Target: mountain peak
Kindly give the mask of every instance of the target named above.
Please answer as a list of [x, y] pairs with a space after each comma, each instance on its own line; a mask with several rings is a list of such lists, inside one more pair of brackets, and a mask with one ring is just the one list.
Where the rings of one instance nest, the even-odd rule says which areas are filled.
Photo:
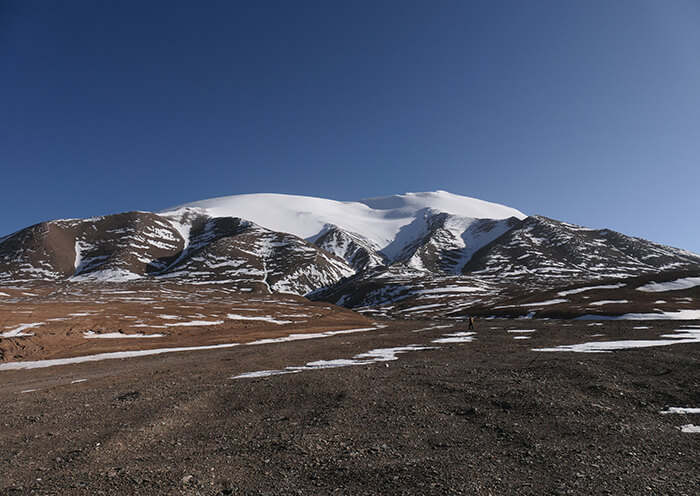
[[[210, 199], [174, 207], [159, 213], [131, 212], [81, 220], [53, 221], [32, 226], [0, 240], [0, 283], [33, 280], [101, 283], [133, 280], [194, 285], [222, 285], [239, 292], [309, 294], [318, 299], [350, 307], [367, 307], [378, 315], [411, 317], [458, 317], [468, 314], [493, 315], [594, 315], [685, 310], [697, 307], [692, 293], [700, 268], [700, 256], [608, 230], [596, 230], [536, 215], [528, 217], [514, 208], [441, 191], [402, 194], [344, 202], [319, 198], [279, 194], [249, 194]], [[680, 287], [686, 294], [660, 299], [636, 288], [652, 279], [663, 287]], [[590, 301], [587, 283], [593, 292], [610, 288], [616, 295]]]
[[197, 209], [212, 217], [238, 217], [247, 219], [274, 231], [287, 232], [308, 240], [315, 240], [329, 224], [360, 236], [377, 249], [383, 249], [393, 242], [400, 231], [428, 211], [446, 213], [466, 218], [499, 220], [514, 217], [522, 220], [526, 215], [513, 208], [473, 198], [458, 195], [443, 191], [434, 191], [370, 198], [357, 201], [339, 201], [314, 197], [267, 193], [238, 195], [209, 199], [186, 204], [164, 210], [161, 214], [167, 216], [185, 208]]

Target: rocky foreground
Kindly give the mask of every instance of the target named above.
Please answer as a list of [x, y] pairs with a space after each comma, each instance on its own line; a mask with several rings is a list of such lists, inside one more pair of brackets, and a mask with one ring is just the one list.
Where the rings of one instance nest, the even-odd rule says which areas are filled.
[[[689, 426], [700, 424], [700, 414], [659, 413], [673, 407], [700, 408], [700, 344], [686, 337], [698, 322], [552, 321], [498, 319], [477, 321], [475, 334], [468, 334], [465, 324], [426, 322], [386, 322], [373, 330], [333, 334], [319, 338], [23, 370], [0, 370], [0, 495], [105, 495], [348, 494], [499, 494], [616, 494], [693, 495], [700, 486], [700, 437]], [[677, 344], [599, 353], [531, 351], [585, 342], [670, 340]]]

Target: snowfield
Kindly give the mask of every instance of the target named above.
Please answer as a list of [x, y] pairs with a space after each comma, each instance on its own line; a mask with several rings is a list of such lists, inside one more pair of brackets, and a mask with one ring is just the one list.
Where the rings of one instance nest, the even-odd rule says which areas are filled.
[[246, 194], [203, 200], [170, 208], [157, 213], [170, 219], [180, 219], [189, 210], [207, 214], [212, 217], [241, 217], [273, 231], [290, 233], [313, 242], [330, 226], [335, 226], [359, 236], [391, 258], [397, 255], [406, 244], [423, 230], [424, 226], [421, 221], [427, 212], [443, 212], [459, 217], [454, 220], [463, 233], [475, 219], [490, 219], [501, 220], [511, 218], [524, 219], [526, 215], [513, 208], [472, 198], [456, 195], [443, 191], [413, 193], [345, 202], [319, 198], [280, 194]]

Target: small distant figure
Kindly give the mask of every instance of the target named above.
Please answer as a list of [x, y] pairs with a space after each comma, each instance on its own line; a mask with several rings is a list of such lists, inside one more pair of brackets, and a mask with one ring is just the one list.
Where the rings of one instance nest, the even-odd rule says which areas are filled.
[[474, 328], [474, 317], [470, 315], [469, 317], [469, 321], [468, 330], [473, 330]]

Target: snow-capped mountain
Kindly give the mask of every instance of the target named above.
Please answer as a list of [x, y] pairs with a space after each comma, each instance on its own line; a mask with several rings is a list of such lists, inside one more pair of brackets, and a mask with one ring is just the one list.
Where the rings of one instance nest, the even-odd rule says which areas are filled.
[[277, 232], [285, 232], [313, 242], [330, 230], [341, 231], [375, 251], [390, 263], [400, 257], [407, 246], [430, 229], [430, 218], [438, 214], [454, 218], [457, 225], [453, 231], [458, 232], [461, 226], [465, 230], [471, 223], [481, 219], [503, 220], [511, 218], [522, 219], [527, 216], [512, 208], [476, 199], [456, 195], [442, 191], [424, 193], [413, 193], [361, 200], [356, 202], [346, 202], [310, 197], [276, 194], [253, 194], [224, 197], [186, 204], [159, 212], [165, 218], [177, 218], [188, 212], [195, 212], [211, 217], [240, 217]]
[[[622, 291], [651, 281], [700, 275], [700, 255], [606, 230], [594, 230], [538, 216], [529, 216], [509, 207], [439, 191], [426, 193], [413, 193], [349, 202], [280, 194], [239, 195], [195, 202], [156, 212], [132, 212], [80, 220], [60, 220], [41, 223], [0, 239], [0, 283], [27, 280], [66, 280], [76, 282], [126, 281], [140, 279], [175, 283], [224, 285], [243, 292], [292, 293], [389, 316], [418, 317], [459, 317], [466, 313], [514, 314], [555, 312], [580, 297], [552, 298], [547, 305], [530, 305], [533, 295], [548, 294], [591, 283]], [[645, 300], [641, 292], [632, 292], [630, 302]], [[593, 311], [582, 304], [577, 307], [581, 313]]]

